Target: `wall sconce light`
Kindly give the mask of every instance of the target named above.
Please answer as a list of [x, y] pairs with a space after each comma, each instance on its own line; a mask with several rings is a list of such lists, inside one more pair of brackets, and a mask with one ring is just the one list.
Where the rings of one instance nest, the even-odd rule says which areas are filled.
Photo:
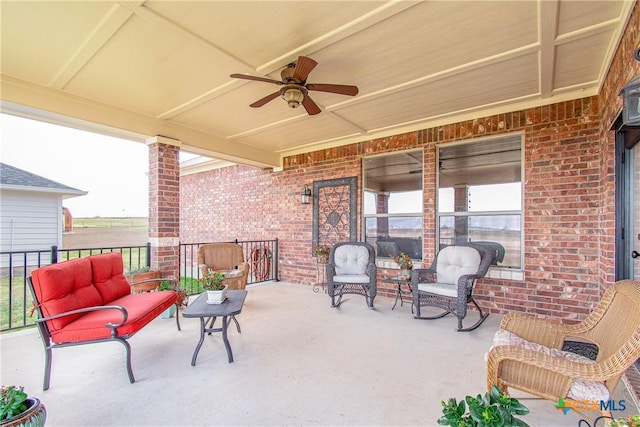
[[620, 95], [623, 99], [623, 125], [640, 126], [640, 75], [637, 75], [628, 82], [622, 89]]
[[309, 204], [310, 202], [311, 190], [306, 183], [304, 186], [304, 189], [301, 195], [301, 203], [304, 204]]
[[[623, 126], [640, 126], [640, 75], [636, 75], [623, 87], [619, 95], [623, 97], [623, 113], [622, 122]], [[636, 61], [640, 61], [640, 47], [637, 47], [634, 52], [634, 58]]]

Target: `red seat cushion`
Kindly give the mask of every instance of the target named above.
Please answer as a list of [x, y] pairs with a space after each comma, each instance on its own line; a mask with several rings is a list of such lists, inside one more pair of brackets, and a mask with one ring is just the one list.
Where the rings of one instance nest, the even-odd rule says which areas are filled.
[[[129, 294], [104, 305], [114, 305], [121, 306], [126, 309], [128, 316], [127, 321], [117, 329], [117, 337], [130, 337], [177, 301], [177, 295], [175, 291], [162, 291], [137, 294]], [[68, 324], [63, 328], [51, 334], [54, 342], [59, 344], [64, 343], [102, 339], [111, 337], [111, 328], [105, 327], [108, 322], [117, 323], [122, 322], [122, 316], [119, 310], [101, 310], [94, 312], [90, 312]]]
[[[64, 312], [87, 307], [102, 305], [104, 300], [98, 291], [93, 285], [92, 280], [91, 263], [86, 257], [46, 266], [33, 271], [31, 277], [33, 288], [44, 317], [47, 317]], [[78, 314], [48, 321], [47, 326], [51, 332], [61, 329], [82, 315]]]
[[105, 254], [95, 255], [88, 257], [91, 263], [92, 277], [93, 283], [102, 297], [104, 304], [107, 305], [116, 299], [131, 293], [131, 287], [124, 274], [122, 254], [118, 253], [107, 253]]

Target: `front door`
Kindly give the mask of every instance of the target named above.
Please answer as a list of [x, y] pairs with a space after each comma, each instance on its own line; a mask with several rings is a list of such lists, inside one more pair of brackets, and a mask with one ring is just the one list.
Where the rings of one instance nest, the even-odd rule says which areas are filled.
[[632, 144], [630, 140], [630, 134], [625, 132], [616, 132], [616, 207], [617, 214], [616, 247], [616, 280], [628, 279], [640, 280], [640, 209], [637, 208], [640, 204], [640, 149], [639, 144]]

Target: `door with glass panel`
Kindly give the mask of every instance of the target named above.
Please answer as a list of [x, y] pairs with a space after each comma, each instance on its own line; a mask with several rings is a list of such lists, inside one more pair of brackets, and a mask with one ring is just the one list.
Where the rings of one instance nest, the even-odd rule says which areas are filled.
[[640, 151], [638, 144], [638, 134], [633, 132], [619, 131], [616, 135], [616, 267], [615, 272], [616, 280], [629, 279], [640, 280], [640, 208]]

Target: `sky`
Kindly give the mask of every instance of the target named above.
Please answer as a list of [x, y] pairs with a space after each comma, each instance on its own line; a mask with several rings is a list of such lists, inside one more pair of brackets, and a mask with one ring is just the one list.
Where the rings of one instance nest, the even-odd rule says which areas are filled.
[[87, 195], [63, 199], [63, 206], [68, 208], [74, 218], [95, 217], [148, 217], [148, 147], [143, 143], [130, 141], [4, 114], [0, 114], [0, 161], [65, 185], [88, 192]]

